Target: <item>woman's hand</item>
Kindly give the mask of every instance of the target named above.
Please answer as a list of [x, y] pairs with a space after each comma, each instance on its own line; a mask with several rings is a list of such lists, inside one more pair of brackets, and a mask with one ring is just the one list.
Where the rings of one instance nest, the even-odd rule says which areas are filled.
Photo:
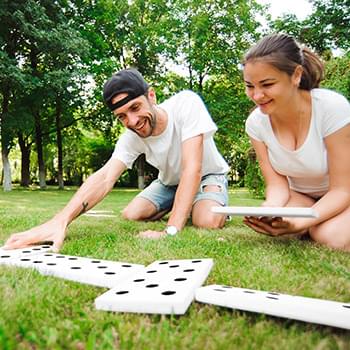
[[293, 234], [300, 234], [305, 233], [309, 230], [302, 226], [299, 220], [294, 218], [270, 217], [255, 217], [249, 216], [251, 217], [245, 217], [243, 221], [245, 224], [257, 232], [271, 236], [279, 236]]

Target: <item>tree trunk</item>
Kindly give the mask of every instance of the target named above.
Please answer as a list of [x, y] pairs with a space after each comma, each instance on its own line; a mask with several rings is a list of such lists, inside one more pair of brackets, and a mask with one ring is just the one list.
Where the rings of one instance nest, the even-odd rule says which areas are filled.
[[37, 152], [39, 171], [39, 183], [40, 189], [45, 189], [46, 187], [46, 172], [44, 160], [43, 155], [42, 134], [41, 128], [40, 117], [39, 113], [36, 111], [35, 113], [34, 111], [35, 127], [35, 141]]
[[21, 153], [21, 183], [20, 181], [21, 186], [25, 187], [29, 187], [30, 183], [30, 162], [31, 144], [26, 144], [26, 143], [23, 137], [23, 134], [19, 133], [18, 134], [18, 139], [20, 147]]
[[[37, 152], [39, 171], [39, 183], [40, 189], [46, 189], [46, 172], [45, 165], [43, 157], [42, 132], [41, 127], [41, 123], [39, 111], [34, 108], [33, 112], [35, 127], [35, 141]], [[35, 46], [32, 46], [30, 52], [30, 63], [33, 77], [39, 78], [38, 67], [38, 56], [39, 52]]]
[[1, 149], [3, 169], [3, 191], [12, 191], [12, 185], [11, 170], [10, 163], [8, 157], [10, 150], [10, 143], [6, 132], [5, 121], [6, 115], [7, 117], [10, 96], [10, 92], [8, 88], [5, 87], [2, 92], [3, 98], [1, 107], [2, 111], [0, 115], [1, 145]]
[[145, 185], [144, 180], [145, 160], [145, 156], [146, 155], [142, 154], [138, 157], [137, 161], [137, 165], [138, 181], [138, 188], [140, 189], [144, 189]]
[[8, 158], [9, 152], [9, 150], [2, 146], [1, 152], [2, 154], [3, 174], [3, 190], [7, 192], [12, 190], [11, 170], [10, 163]]
[[58, 95], [56, 102], [56, 138], [57, 142], [58, 160], [58, 186], [60, 190], [64, 190], [63, 171], [63, 159], [62, 142], [61, 121], [61, 102], [59, 97]]

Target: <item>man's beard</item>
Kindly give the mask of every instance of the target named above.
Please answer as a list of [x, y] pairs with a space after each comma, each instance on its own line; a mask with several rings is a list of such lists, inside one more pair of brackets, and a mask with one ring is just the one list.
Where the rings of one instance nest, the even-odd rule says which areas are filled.
[[[141, 134], [136, 130], [133, 128], [127, 128], [137, 134], [139, 137], [144, 138], [151, 136], [156, 126], [157, 122], [157, 113], [153, 107], [151, 105], [151, 112], [149, 116], [144, 117], [143, 121], [146, 125], [147, 122], [150, 126], [150, 132], [146, 135]], [[143, 128], [145, 126], [144, 124]]]

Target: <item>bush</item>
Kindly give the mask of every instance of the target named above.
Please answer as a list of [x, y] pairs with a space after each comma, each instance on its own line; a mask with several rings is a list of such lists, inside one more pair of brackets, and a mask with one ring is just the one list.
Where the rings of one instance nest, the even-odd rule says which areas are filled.
[[256, 197], [260, 198], [264, 198], [265, 192], [265, 186], [264, 181], [259, 165], [257, 161], [256, 156], [254, 149], [251, 146], [247, 152], [247, 162], [246, 171], [244, 179], [245, 186], [248, 188], [249, 192], [253, 194]]

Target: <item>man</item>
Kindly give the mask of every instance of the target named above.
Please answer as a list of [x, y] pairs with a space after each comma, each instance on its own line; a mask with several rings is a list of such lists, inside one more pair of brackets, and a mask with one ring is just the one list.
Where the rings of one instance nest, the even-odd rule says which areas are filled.
[[132, 200], [122, 213], [124, 218], [132, 220], [157, 220], [171, 210], [165, 231], [147, 231], [139, 233], [141, 237], [158, 238], [177, 234], [184, 226], [191, 213], [193, 225], [205, 228], [222, 228], [227, 217], [210, 212], [212, 206], [227, 205], [228, 196], [226, 174], [229, 167], [217, 150], [212, 136], [217, 129], [201, 99], [191, 91], [180, 92], [157, 106], [155, 92], [148, 85], [136, 69], [126, 69], [118, 72], [105, 84], [103, 93], [106, 104], [126, 129], [117, 142], [114, 152], [108, 162], [99, 170], [90, 176], [64, 208], [60, 212], [47, 222], [22, 233], [14, 234], [7, 240], [5, 247], [11, 249], [22, 247], [36, 242], [53, 241], [53, 250], [58, 251], [62, 246], [68, 226], [74, 219], [97, 204], [112, 190], [115, 183], [126, 169], [131, 167], [133, 163], [140, 154], [145, 153], [147, 161], [159, 170], [158, 179], [152, 182], [148, 187]]

